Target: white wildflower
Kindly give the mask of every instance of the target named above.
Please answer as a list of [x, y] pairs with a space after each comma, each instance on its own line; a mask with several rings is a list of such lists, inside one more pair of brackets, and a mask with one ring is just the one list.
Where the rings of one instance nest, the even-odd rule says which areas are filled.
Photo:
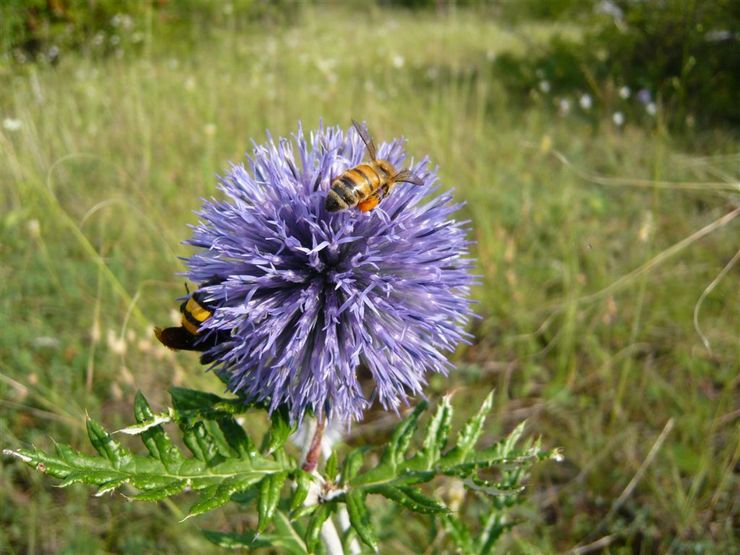
[[22, 121], [19, 119], [8, 117], [3, 120], [3, 128], [8, 131], [14, 132], [20, 130], [22, 127]]

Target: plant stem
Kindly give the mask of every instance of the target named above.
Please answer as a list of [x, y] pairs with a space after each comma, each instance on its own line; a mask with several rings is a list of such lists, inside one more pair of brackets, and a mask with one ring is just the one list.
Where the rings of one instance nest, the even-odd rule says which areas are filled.
[[[316, 421], [313, 433], [308, 432], [305, 437], [308, 447], [304, 451], [302, 469], [307, 472], [317, 475], [316, 469], [321, 455], [324, 436], [325, 420], [322, 418]], [[333, 521], [330, 516], [322, 526], [320, 534], [328, 555], [344, 555], [344, 550], [340, 538]], [[310, 494], [307, 499], [307, 503], [320, 501], [320, 496], [318, 491], [315, 496]], [[313, 486], [320, 487], [318, 483], [314, 482]]]
[[321, 452], [323, 433], [325, 425], [324, 418], [316, 422], [316, 427], [307, 452], [306, 453], [302, 467], [303, 470], [310, 473], [314, 472], [318, 464]]
[[331, 516], [323, 523], [320, 535], [325, 546], [326, 550], [329, 555], [344, 555], [344, 550], [339, 535], [333, 522]]

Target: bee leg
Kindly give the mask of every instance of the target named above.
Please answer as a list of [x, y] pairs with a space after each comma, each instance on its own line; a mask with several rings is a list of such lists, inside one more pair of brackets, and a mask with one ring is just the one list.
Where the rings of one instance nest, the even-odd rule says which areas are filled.
[[380, 199], [377, 195], [373, 195], [358, 204], [358, 209], [362, 212], [367, 212], [371, 211], [376, 208], [380, 201]]

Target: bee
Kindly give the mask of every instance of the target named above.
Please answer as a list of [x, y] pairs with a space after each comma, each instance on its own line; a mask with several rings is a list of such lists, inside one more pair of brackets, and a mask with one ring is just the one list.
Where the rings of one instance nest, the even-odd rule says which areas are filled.
[[375, 145], [368, 131], [353, 119], [352, 121], [354, 128], [366, 146], [370, 161], [359, 165], [344, 172], [333, 180], [325, 201], [326, 210], [334, 212], [356, 207], [363, 212], [368, 212], [374, 209], [390, 192], [396, 183], [403, 182], [418, 185], [423, 185], [423, 181], [407, 169], [397, 171], [389, 161], [377, 159], [377, 153]]
[[[212, 341], [199, 341], [200, 327], [213, 315], [215, 308], [210, 304], [204, 301], [204, 294], [198, 290], [191, 294], [186, 284], [187, 298], [180, 304], [181, 320], [181, 325], [176, 327], [160, 328], [155, 326], [154, 331], [155, 336], [162, 344], [171, 349], [204, 352], [230, 338], [230, 332], [218, 331]], [[214, 360], [214, 355], [203, 354], [200, 358], [201, 364], [208, 364]]]

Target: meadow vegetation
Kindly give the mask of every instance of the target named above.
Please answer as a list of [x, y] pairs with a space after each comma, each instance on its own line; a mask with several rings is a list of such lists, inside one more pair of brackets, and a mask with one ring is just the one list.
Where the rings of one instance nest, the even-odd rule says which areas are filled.
[[[52, 436], [85, 450], [84, 414], [94, 414], [113, 430], [131, 422], [129, 407], [138, 388], [160, 408], [171, 384], [222, 391], [217, 378], [204, 374], [193, 354], [168, 352], [153, 340], [152, 326], [169, 323], [183, 290], [180, 259], [201, 197], [216, 195], [216, 176], [265, 138], [266, 128], [275, 137], [321, 124], [349, 126], [350, 118], [365, 120], [379, 141], [405, 135], [410, 152], [439, 164], [444, 186], [454, 188], [472, 225], [480, 276], [474, 343], [455, 354], [457, 372], [431, 382], [430, 397], [455, 389], [458, 406], [477, 407], [490, 388], [496, 389], [492, 439], [527, 417], [529, 433], [563, 449], [565, 462], [544, 464], [530, 482], [529, 502], [504, 546], [515, 552], [557, 552], [588, 545], [625, 553], [678, 552], [728, 553], [737, 547], [738, 379], [740, 305], [737, 298], [739, 148], [736, 133], [714, 128], [668, 132], [663, 114], [618, 123], [611, 113], [573, 103], [560, 113], [542, 90], [525, 108], [496, 78], [495, 59], [549, 40], [557, 29], [577, 39], [579, 27], [524, 20], [509, 25], [458, 9], [445, 13], [307, 8], [290, 24], [232, 28], [227, 17], [216, 29], [192, 28], [174, 36], [157, 17], [144, 18], [140, 48], [103, 54], [61, 52], [55, 64], [3, 65], [0, 87], [0, 283], [0, 435], [4, 447], [50, 446]], [[197, 528], [253, 528], [257, 516], [233, 510], [182, 523], [183, 507], [132, 504], [121, 498], [95, 498], [83, 486], [58, 490], [44, 477], [6, 459], [0, 465], [0, 552], [214, 552]], [[419, 544], [445, 551], [444, 537], [423, 518], [385, 514], [382, 543], [388, 553], [415, 553]], [[383, 418], [366, 426], [382, 430]]]

